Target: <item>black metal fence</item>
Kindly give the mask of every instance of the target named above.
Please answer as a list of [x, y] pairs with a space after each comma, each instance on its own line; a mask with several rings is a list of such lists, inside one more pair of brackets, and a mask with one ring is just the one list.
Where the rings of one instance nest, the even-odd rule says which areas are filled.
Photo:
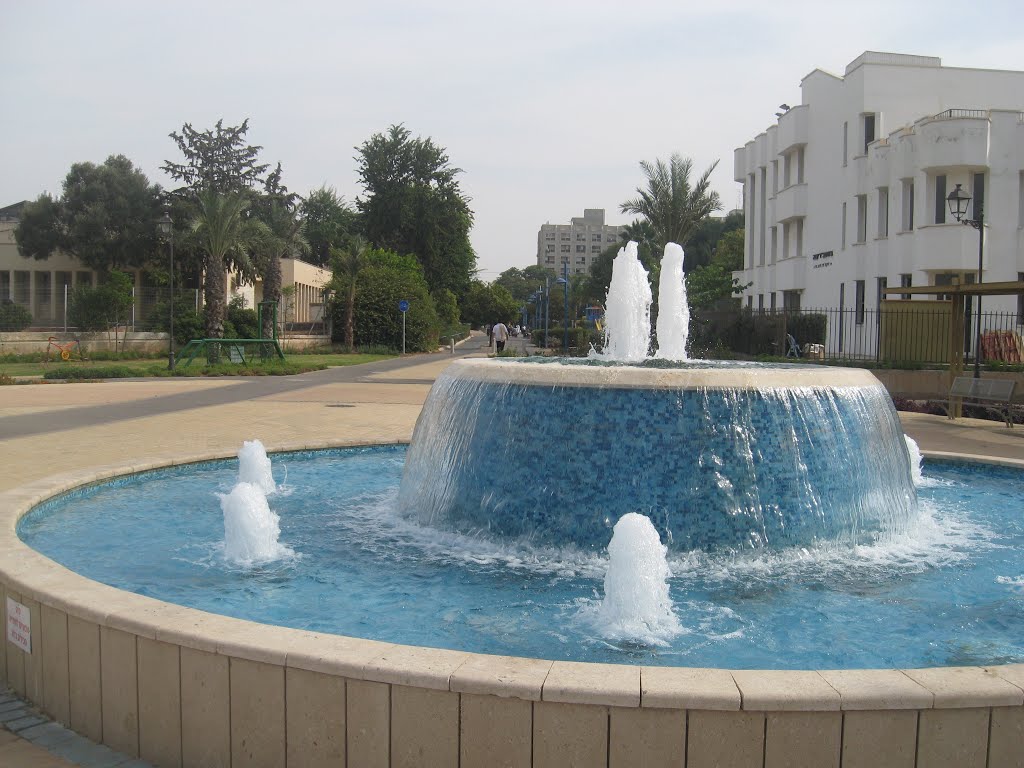
[[[692, 314], [690, 340], [691, 354], [699, 356], [799, 356], [825, 360], [871, 361], [888, 364], [948, 364], [957, 350], [965, 361], [973, 361], [976, 354], [976, 314], [967, 312], [960, 328], [954, 330], [958, 341], [950, 342], [953, 332], [951, 306], [932, 303], [901, 302], [879, 309], [849, 309], [827, 308], [792, 310], [760, 311], [746, 309], [697, 311]], [[1024, 355], [1024, 319], [1016, 312], [983, 312], [981, 318], [982, 361], [1020, 364]]]

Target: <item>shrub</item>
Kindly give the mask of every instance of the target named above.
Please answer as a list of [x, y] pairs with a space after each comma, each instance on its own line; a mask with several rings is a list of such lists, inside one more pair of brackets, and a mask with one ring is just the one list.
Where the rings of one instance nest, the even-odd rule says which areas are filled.
[[[558, 350], [561, 355], [572, 353], [576, 356], [587, 356], [592, 343], [598, 348], [603, 342], [603, 334], [593, 329], [584, 327], [574, 328], [569, 328], [569, 352], [562, 349], [565, 327], [550, 327], [548, 331], [548, 348]], [[534, 345], [540, 347], [544, 347], [544, 328], [531, 330], [531, 334]]]
[[44, 374], [44, 378], [50, 380], [59, 379], [74, 380], [84, 380], [139, 377], [146, 373], [126, 366], [100, 366], [88, 368], [81, 367], [62, 366], [48, 370]]
[[15, 303], [8, 299], [4, 299], [0, 304], [0, 331], [15, 332], [23, 331], [32, 324], [32, 316], [28, 309]]

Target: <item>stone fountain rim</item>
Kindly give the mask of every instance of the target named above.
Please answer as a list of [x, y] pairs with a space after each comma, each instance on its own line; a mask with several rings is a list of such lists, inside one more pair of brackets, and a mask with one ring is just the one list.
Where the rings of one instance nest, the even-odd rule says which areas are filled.
[[454, 361], [445, 369], [440, 378], [470, 379], [486, 383], [522, 386], [593, 387], [597, 388], [674, 390], [687, 389], [747, 389], [756, 390], [810, 388], [873, 388], [883, 386], [870, 370], [858, 368], [775, 364], [748, 364], [732, 367], [722, 365], [702, 366], [700, 361], [691, 361], [681, 368], [642, 367], [625, 364], [603, 365], [567, 364], [544, 362], [532, 363], [524, 359], [467, 358]]
[[[354, 679], [466, 693], [581, 704], [678, 709], [796, 711], [879, 710], [1007, 706], [1024, 705], [1024, 664], [913, 669], [815, 670], [732, 670], [716, 668], [652, 667], [508, 657], [397, 644], [286, 628], [213, 614], [120, 590], [81, 576], [28, 547], [16, 536], [17, 521], [39, 504], [59, 494], [113, 478], [172, 466], [235, 458], [235, 452], [217, 451], [160, 461], [92, 468], [47, 478], [0, 493], [0, 586], [6, 585], [6, 593], [66, 613], [70, 617], [148, 639], [215, 654]], [[313, 444], [276, 444], [267, 449], [274, 453], [408, 444], [404, 441], [333, 441]], [[1024, 460], [943, 452], [923, 452], [926, 457], [1024, 469]]]

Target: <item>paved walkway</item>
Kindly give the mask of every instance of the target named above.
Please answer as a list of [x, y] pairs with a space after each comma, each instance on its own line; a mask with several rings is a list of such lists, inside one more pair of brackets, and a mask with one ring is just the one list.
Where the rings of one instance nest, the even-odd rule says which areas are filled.
[[[454, 357], [447, 352], [404, 357], [356, 367], [338, 368], [296, 376], [218, 380], [186, 379], [135, 380], [85, 384], [56, 384], [0, 387], [0, 491], [78, 467], [124, 466], [135, 460], [169, 460], [182, 455], [217, 451], [235, 453], [244, 440], [259, 438], [270, 448], [330, 441], [392, 440], [408, 441], [431, 383]], [[46, 766], [139, 766], [145, 764], [90, 743], [43, 719], [29, 720], [39, 715], [0, 689], [0, 750], [0, 764], [6, 768]], [[955, 422], [934, 415], [900, 414], [906, 431], [926, 451], [956, 452], [1024, 460], [1024, 427], [1009, 429], [997, 422], [962, 419]], [[457, 348], [454, 358], [487, 355], [486, 338], [476, 334]], [[54, 746], [64, 744], [63, 754]]]

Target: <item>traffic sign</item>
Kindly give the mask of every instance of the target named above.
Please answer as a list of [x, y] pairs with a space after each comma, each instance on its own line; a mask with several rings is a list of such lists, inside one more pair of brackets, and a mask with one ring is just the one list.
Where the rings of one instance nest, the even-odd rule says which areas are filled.
[[408, 311], [409, 307], [409, 302], [404, 299], [399, 302], [399, 307], [400, 311], [404, 313]]

